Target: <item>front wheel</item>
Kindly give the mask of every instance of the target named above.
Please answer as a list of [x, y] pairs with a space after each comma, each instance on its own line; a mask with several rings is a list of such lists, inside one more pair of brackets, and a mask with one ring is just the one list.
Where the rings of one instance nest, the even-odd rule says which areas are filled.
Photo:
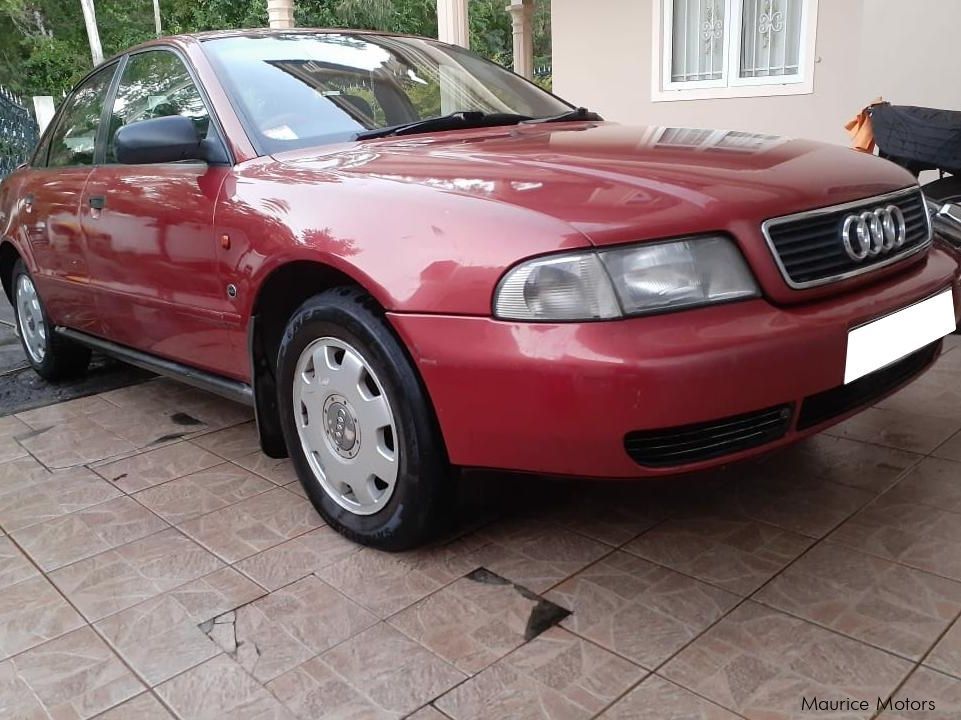
[[57, 381], [81, 375], [87, 370], [91, 356], [90, 350], [55, 334], [31, 275], [22, 261], [18, 260], [14, 266], [12, 278], [13, 304], [18, 332], [29, 363], [40, 376], [49, 381]]
[[422, 544], [441, 529], [451, 491], [450, 475], [443, 444], [430, 405], [410, 360], [371, 298], [358, 289], [336, 288], [307, 300], [290, 318], [281, 343], [278, 360], [278, 399], [285, 439], [298, 475], [315, 507], [331, 526], [357, 542], [393, 552]]

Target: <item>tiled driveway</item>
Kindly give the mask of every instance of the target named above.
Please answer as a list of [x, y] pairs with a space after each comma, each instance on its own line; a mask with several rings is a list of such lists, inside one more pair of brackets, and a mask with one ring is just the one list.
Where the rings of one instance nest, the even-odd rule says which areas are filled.
[[[162, 379], [0, 419], [0, 718], [293, 718], [444, 717], [681, 719], [871, 717], [888, 697], [935, 703], [935, 712], [887, 711], [883, 718], [960, 718], [961, 699], [961, 346], [951, 337], [951, 349], [921, 382], [834, 430], [789, 451], [705, 477], [626, 485], [548, 482], [527, 478], [472, 478], [471, 500], [463, 508], [465, 534], [421, 551], [393, 556], [355, 546], [329, 530], [306, 502], [287, 463], [271, 461], [259, 454], [248, 410]], [[815, 698], [867, 700], [869, 711], [801, 712]]]

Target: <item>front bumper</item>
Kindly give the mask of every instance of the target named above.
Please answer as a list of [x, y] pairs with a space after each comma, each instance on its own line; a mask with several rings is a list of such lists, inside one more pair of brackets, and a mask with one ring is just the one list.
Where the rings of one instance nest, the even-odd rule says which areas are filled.
[[[506, 322], [480, 317], [390, 314], [389, 318], [410, 350], [436, 411], [452, 464], [576, 476], [622, 478], [652, 476], [697, 470], [754, 455], [792, 442], [838, 422], [913, 378], [930, 364], [930, 359], [876, 396], [868, 396], [855, 408], [840, 406], [840, 412], [799, 427], [805, 401], [843, 385], [848, 331], [952, 286], [957, 317], [959, 304], [959, 263], [936, 247], [925, 261], [902, 273], [857, 291], [808, 304], [780, 307], [758, 300], [661, 315], [607, 322], [548, 324]], [[792, 408], [784, 433], [761, 445], [693, 462], [657, 467], [639, 465], [627, 452], [624, 440], [633, 433], [700, 424], [781, 407]]]

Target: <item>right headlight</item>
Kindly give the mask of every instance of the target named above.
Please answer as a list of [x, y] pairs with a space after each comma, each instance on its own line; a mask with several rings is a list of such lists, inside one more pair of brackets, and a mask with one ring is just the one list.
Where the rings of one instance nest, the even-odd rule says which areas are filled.
[[705, 236], [674, 241], [652, 242], [625, 247], [555, 255], [524, 262], [508, 271], [499, 283], [494, 300], [494, 314], [498, 318], [537, 321], [596, 320], [689, 308], [713, 303], [758, 297], [759, 289], [745, 261], [732, 241], [722, 236]]

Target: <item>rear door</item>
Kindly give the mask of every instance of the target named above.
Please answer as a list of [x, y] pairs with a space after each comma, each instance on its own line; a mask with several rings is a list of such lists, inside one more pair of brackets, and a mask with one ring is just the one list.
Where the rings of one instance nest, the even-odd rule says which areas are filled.
[[105, 102], [118, 64], [113, 63], [92, 75], [71, 94], [55, 120], [53, 129], [34, 161], [34, 167], [21, 192], [23, 227], [35, 265], [34, 278], [52, 322], [99, 335], [101, 329], [95, 300], [90, 288], [90, 276], [79, 214], [85, 185], [93, 169], [97, 139]]
[[97, 289], [106, 336], [117, 343], [217, 373], [229, 365], [223, 314], [230, 307], [226, 287], [221, 284], [216, 268], [218, 241], [213, 228], [215, 206], [221, 187], [232, 168], [197, 161], [147, 165], [121, 165], [116, 161], [115, 133], [129, 123], [178, 114], [192, 119], [199, 133], [211, 142], [222, 142], [204, 99], [182, 58], [170, 49], [153, 49], [128, 56], [111, 107], [103, 162], [90, 176], [81, 208], [82, 222], [86, 236], [92, 281]]

